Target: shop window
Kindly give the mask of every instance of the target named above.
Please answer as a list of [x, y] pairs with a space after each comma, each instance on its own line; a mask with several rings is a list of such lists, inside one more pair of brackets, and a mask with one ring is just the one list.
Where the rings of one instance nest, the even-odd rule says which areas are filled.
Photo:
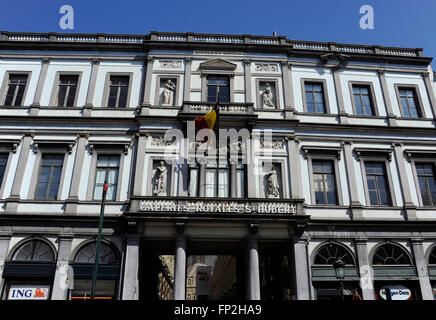
[[[90, 242], [79, 249], [71, 265], [74, 271], [74, 288], [69, 291], [69, 299], [73, 300], [90, 299], [92, 291], [92, 278], [94, 270], [94, 265], [96, 253], [96, 242]], [[99, 268], [95, 292], [95, 299], [103, 300], [116, 298], [119, 274], [119, 260], [117, 252], [109, 244], [102, 242], [100, 247]]]

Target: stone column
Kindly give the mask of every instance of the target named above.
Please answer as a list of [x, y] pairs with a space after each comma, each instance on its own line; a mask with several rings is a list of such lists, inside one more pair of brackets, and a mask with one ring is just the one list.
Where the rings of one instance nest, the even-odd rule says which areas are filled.
[[74, 165], [71, 185], [68, 199], [66, 200], [65, 213], [72, 214], [77, 213], [77, 206], [79, 199], [78, 197], [79, 193], [79, 189], [81, 185], [81, 179], [84, 161], [86, 151], [87, 135], [79, 135], [76, 150]]
[[9, 247], [10, 237], [11, 236], [1, 235], [0, 238], [0, 292], [2, 292], [4, 283], [3, 272], [5, 261], [7, 257]]
[[427, 93], [429, 97], [430, 102], [432, 109], [433, 114], [433, 118], [435, 118], [436, 120], [436, 99], [435, 92], [434, 92], [432, 84], [430, 80], [430, 73], [428, 72], [423, 72], [423, 77]]
[[73, 272], [69, 271], [69, 262], [71, 250], [72, 241], [73, 237], [67, 237], [61, 236], [59, 240], [59, 246], [57, 262], [52, 294], [51, 300], [66, 300], [68, 292], [69, 284], [72, 281], [74, 281], [73, 276]]
[[191, 81], [191, 73], [193, 57], [185, 57], [185, 65], [184, 82], [184, 86], [183, 101], [190, 101]]
[[247, 300], [260, 300], [260, 284], [259, 269], [259, 265], [258, 244], [256, 234], [252, 234], [247, 237], [246, 243], [247, 241], [247, 289], [246, 296]]
[[246, 103], [252, 103], [253, 101], [251, 86], [251, 66], [252, 60], [250, 59], [244, 59], [244, 75], [245, 95], [245, 99]]
[[185, 294], [186, 286], [186, 236], [183, 231], [178, 233], [176, 236], [175, 243], [175, 260], [174, 283], [174, 300], [186, 300]]
[[434, 300], [433, 290], [431, 285], [429, 276], [427, 263], [422, 244], [422, 239], [413, 238], [411, 240], [413, 251], [417, 272], [419, 279], [421, 294], [423, 300]]
[[357, 182], [355, 173], [354, 160], [352, 152], [352, 144], [350, 141], [346, 141], [342, 144], [344, 144], [344, 154], [347, 176], [348, 184], [350, 199], [350, 205], [352, 212], [352, 218], [358, 220], [363, 219], [362, 212], [362, 205], [359, 199], [357, 187]]
[[6, 207], [6, 212], [11, 213], [15, 213], [17, 209], [18, 201], [20, 198], [20, 193], [24, 176], [25, 169], [29, 158], [30, 146], [33, 140], [32, 135], [28, 134], [24, 134], [23, 141], [21, 145], [20, 153], [14, 178], [10, 196], [7, 200]]
[[284, 91], [284, 102], [285, 118], [288, 119], [292, 119], [295, 109], [294, 104], [295, 106], [294, 100], [292, 80], [292, 64], [288, 61], [286, 60], [281, 62], [282, 66], [283, 85]]
[[390, 126], [395, 126], [397, 125], [396, 120], [397, 116], [393, 113], [391, 100], [389, 94], [389, 90], [387, 84], [385, 72], [385, 70], [383, 69], [378, 70], [378, 71], [381, 87], [386, 108], [388, 120]]
[[417, 220], [416, 213], [416, 206], [413, 202], [409, 185], [410, 185], [407, 177], [406, 170], [405, 161], [404, 159], [402, 145], [400, 144], [393, 144], [394, 147], [395, 157], [397, 165], [397, 170], [399, 171], [399, 175], [403, 198], [404, 203], [403, 204], [407, 216], [407, 220]]
[[146, 75], [144, 92], [143, 101], [141, 105], [141, 115], [147, 115], [151, 106], [151, 85], [153, 68], [155, 57], [153, 56], [148, 56], [145, 61], [146, 65]]
[[287, 138], [288, 150], [288, 160], [291, 176], [291, 199], [297, 200], [298, 199], [303, 199], [304, 197], [302, 189], [302, 182], [300, 158], [299, 145], [299, 140], [296, 138]]
[[348, 122], [348, 113], [346, 113], [345, 109], [343, 96], [341, 84], [340, 79], [340, 68], [338, 67], [333, 67], [332, 69], [336, 95], [336, 97], [338, 105], [338, 111], [340, 122], [340, 123], [345, 124], [349, 123]]
[[136, 155], [136, 160], [135, 164], [134, 177], [133, 196], [143, 196], [142, 190], [144, 183], [144, 172], [146, 163], [145, 162], [145, 158], [146, 146], [147, 136], [143, 135], [139, 135], [137, 140]]
[[42, 65], [40, 74], [39, 75], [37, 86], [33, 102], [31, 106], [30, 107], [30, 111], [29, 115], [34, 116], [38, 115], [39, 111], [42, 94], [44, 87], [45, 82], [48, 69], [48, 67], [51, 61], [51, 58], [45, 57], [44, 57], [42, 61]]
[[293, 246], [295, 278], [295, 287], [297, 300], [311, 300], [311, 272], [307, 248], [308, 244], [308, 240], [305, 236], [301, 236], [295, 235], [293, 239]]
[[98, 71], [101, 60], [100, 58], [96, 58], [92, 59], [92, 66], [90, 80], [88, 88], [85, 105], [83, 107], [83, 111], [82, 116], [87, 117], [91, 116], [91, 112], [93, 107], [93, 102], [95, 91], [96, 84], [97, 80]]
[[375, 294], [373, 286], [373, 275], [372, 271], [371, 264], [368, 259], [367, 242], [367, 238], [355, 239], [355, 241], [358, 261], [360, 277], [360, 284], [362, 291], [362, 296], [363, 300], [375, 300]]
[[126, 237], [126, 252], [125, 259], [123, 285], [122, 300], [138, 300], [139, 296], [139, 256], [140, 234], [135, 234], [129, 233]]

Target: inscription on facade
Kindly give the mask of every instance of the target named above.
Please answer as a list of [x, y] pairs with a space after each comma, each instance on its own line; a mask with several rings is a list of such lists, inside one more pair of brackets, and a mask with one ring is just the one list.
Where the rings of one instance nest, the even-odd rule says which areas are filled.
[[185, 201], [167, 200], [169, 201], [161, 200], [141, 200], [139, 207], [139, 211], [144, 212], [173, 212], [196, 213], [249, 213], [272, 214], [296, 214], [296, 209], [294, 204], [273, 202], [260, 202], [255, 204], [248, 202], [231, 202], [203, 201]]

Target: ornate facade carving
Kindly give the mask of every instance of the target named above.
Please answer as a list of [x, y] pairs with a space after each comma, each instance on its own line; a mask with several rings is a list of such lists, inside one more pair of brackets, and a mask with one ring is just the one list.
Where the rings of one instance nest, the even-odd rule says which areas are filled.
[[255, 71], [262, 72], [277, 72], [279, 71], [278, 66], [277, 64], [265, 63], [255, 63]]
[[159, 60], [159, 65], [160, 69], [180, 69], [183, 67], [182, 60]]

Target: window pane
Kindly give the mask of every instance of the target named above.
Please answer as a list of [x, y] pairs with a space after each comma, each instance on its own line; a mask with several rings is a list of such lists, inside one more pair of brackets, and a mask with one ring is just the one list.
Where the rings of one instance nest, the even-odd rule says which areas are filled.
[[215, 190], [216, 182], [215, 178], [216, 170], [206, 170], [206, 178], [205, 193], [206, 197], [214, 197], [215, 195]]
[[103, 184], [106, 176], [106, 170], [104, 169], [99, 169], [97, 170], [96, 179], [96, 183], [101, 184]]
[[57, 197], [58, 190], [59, 186], [59, 183], [55, 182], [51, 182], [49, 192], [47, 198], [52, 199], [56, 199]]
[[119, 108], [125, 108], [127, 104], [127, 100], [128, 88], [126, 87], [122, 87], [120, 91], [120, 95], [118, 105]]
[[219, 170], [219, 188], [218, 197], [228, 197], [229, 195], [229, 174], [228, 170]]
[[46, 192], [48, 187], [48, 183], [39, 182], [37, 187], [36, 194], [36, 198], [42, 199], [40, 198], [46, 198]]

